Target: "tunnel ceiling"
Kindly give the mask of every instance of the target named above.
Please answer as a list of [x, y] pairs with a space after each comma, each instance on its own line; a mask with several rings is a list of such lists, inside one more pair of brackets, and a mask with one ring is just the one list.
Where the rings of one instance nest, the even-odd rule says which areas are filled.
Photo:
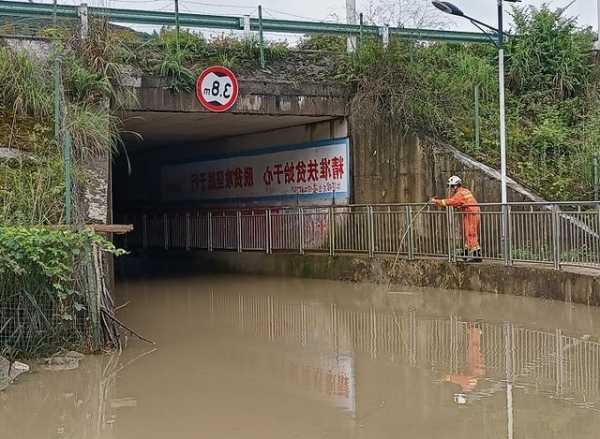
[[310, 116], [282, 116], [222, 113], [207, 113], [195, 112], [191, 113], [173, 112], [130, 112], [124, 117], [123, 138], [129, 151], [194, 143], [219, 138], [267, 131], [282, 128], [318, 122], [332, 119], [331, 116], [314, 117]]

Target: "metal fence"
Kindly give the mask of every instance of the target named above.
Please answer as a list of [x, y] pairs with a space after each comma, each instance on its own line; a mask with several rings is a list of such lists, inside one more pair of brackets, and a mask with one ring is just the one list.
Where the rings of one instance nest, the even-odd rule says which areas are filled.
[[[400, 255], [410, 259], [428, 257], [443, 258], [453, 263], [461, 259], [464, 237], [463, 224], [466, 213], [451, 208], [444, 210], [425, 204], [391, 204], [387, 205], [360, 205], [317, 207], [286, 207], [251, 209], [139, 211], [119, 215], [118, 222], [134, 224], [135, 229], [118, 244], [130, 250], [151, 248], [220, 251], [234, 251], [293, 252], [301, 254], [305, 252], [350, 253]], [[481, 204], [479, 236], [483, 259], [502, 261], [506, 264], [525, 263], [548, 264], [559, 270], [565, 264], [600, 268], [600, 210], [595, 203], [531, 203]]]

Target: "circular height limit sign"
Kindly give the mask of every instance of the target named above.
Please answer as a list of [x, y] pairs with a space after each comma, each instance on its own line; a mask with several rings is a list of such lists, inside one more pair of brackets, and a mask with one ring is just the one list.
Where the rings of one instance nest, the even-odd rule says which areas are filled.
[[232, 71], [222, 66], [214, 66], [206, 69], [201, 73], [196, 82], [196, 95], [201, 105], [210, 111], [215, 112], [224, 112], [230, 109], [236, 102], [238, 95], [238, 83], [236, 78]]

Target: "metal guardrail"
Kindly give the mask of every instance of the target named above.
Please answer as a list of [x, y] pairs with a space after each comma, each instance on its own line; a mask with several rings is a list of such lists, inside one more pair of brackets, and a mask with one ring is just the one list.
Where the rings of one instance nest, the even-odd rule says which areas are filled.
[[[464, 235], [462, 225], [466, 214], [453, 209], [441, 210], [431, 205], [407, 204], [359, 205], [320, 207], [285, 207], [254, 209], [139, 211], [119, 215], [118, 222], [134, 224], [134, 232], [124, 237], [120, 245], [128, 249], [147, 249], [151, 248], [220, 251], [261, 251], [269, 254], [277, 252], [316, 252], [334, 255], [338, 253], [356, 253], [370, 255], [399, 254], [408, 259], [423, 258], [442, 258], [454, 263], [461, 259]], [[567, 265], [600, 268], [600, 211], [595, 203], [511, 203], [504, 207], [500, 204], [481, 204], [479, 237], [483, 259], [501, 261], [508, 265], [519, 263], [534, 263], [550, 265], [557, 269]], [[508, 224], [506, 238], [501, 237], [503, 220]]]
[[[264, 32], [310, 34], [349, 35], [353, 36], [366, 35], [381, 35], [384, 31], [383, 27], [364, 25], [289, 20], [269, 19], [262, 19], [262, 28]], [[174, 12], [157, 11], [95, 7], [84, 7], [88, 17], [105, 18], [115, 23], [138, 24], [145, 24], [162, 26], [174, 25], [176, 20]], [[385, 31], [392, 35], [402, 38], [415, 40], [432, 41], [469, 42], [484, 43], [489, 42], [489, 37], [482, 33], [396, 27], [386, 27]], [[210, 15], [187, 13], [178, 13], [180, 26], [196, 28], [207, 28], [237, 30], [245, 30], [245, 17]], [[45, 17], [52, 17], [54, 9], [52, 4], [19, 2], [11, 1], [0, 1], [0, 15], [38, 18]], [[58, 5], [56, 11], [58, 18], [77, 19], [82, 10], [81, 6], [65, 5]], [[259, 30], [259, 19], [249, 18], [249, 30]]]

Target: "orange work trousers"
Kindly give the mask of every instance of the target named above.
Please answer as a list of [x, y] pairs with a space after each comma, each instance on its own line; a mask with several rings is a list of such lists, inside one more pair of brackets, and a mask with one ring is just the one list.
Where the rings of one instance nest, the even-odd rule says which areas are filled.
[[480, 213], [466, 213], [463, 218], [463, 226], [464, 234], [465, 246], [467, 250], [472, 251], [479, 250], [480, 248], [478, 237], [479, 233], [480, 219]]

